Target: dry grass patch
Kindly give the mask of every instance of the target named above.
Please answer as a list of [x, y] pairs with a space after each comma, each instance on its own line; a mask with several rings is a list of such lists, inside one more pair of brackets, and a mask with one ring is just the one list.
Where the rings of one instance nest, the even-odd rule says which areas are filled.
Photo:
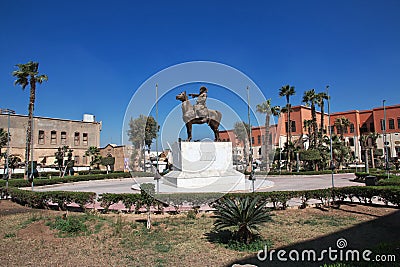
[[[198, 215], [195, 219], [191, 219], [184, 215], [152, 215], [152, 228], [148, 231], [145, 224], [146, 215], [122, 214], [94, 214], [88, 215], [71, 213], [67, 216], [88, 216], [83, 222], [87, 227], [88, 231], [81, 235], [63, 238], [59, 237], [59, 230], [51, 229], [48, 225], [64, 214], [63, 212], [30, 209], [22, 207], [24, 211], [13, 213], [12, 210], [21, 211], [21, 206], [8, 201], [1, 201], [0, 206], [0, 235], [2, 239], [0, 250], [6, 253], [0, 253], [0, 266], [184, 266], [224, 266], [236, 260], [254, 255], [254, 253], [235, 251], [227, 248], [217, 243], [212, 243], [207, 236], [213, 228], [214, 220], [210, 214]], [[342, 205], [341, 209], [330, 209], [325, 211], [313, 208], [301, 210], [294, 209], [272, 212], [272, 221], [266, 224], [260, 229], [263, 237], [273, 242], [273, 248], [277, 248], [327, 235], [394, 212], [399, 210], [387, 208]]]

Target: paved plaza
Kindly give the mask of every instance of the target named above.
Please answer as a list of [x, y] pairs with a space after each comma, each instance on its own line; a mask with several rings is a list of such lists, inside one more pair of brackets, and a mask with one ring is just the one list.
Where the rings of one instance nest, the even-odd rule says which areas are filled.
[[[95, 192], [96, 194], [109, 193], [131, 193], [140, 192], [137, 190], [132, 190], [132, 185], [144, 183], [154, 183], [154, 179], [150, 177], [142, 177], [140, 178], [130, 178], [118, 179], [102, 180], [79, 182], [46, 186], [36, 187], [33, 189], [36, 191], [52, 191], [56, 190], [67, 191], [80, 191]], [[328, 175], [296, 176], [256, 176], [255, 187], [257, 191], [279, 191], [302, 190], [329, 188], [332, 186], [332, 178], [330, 174]], [[365, 184], [351, 181], [355, 178], [355, 174], [334, 174], [334, 187], [357, 186], [361, 186]], [[169, 188], [163, 187], [162, 182], [160, 183], [160, 192], [165, 192]], [[170, 188], [170, 192], [179, 192]], [[249, 186], [251, 189], [250, 181], [246, 181]]]

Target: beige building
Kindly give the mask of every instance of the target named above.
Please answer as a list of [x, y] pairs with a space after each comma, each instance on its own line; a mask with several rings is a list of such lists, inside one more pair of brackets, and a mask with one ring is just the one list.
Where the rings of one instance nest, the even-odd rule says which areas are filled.
[[[103, 157], [113, 157], [115, 158], [114, 171], [128, 171], [127, 164], [127, 160], [125, 159], [124, 152], [125, 146], [123, 145], [107, 144], [104, 148], [100, 148], [100, 155]], [[101, 166], [102, 170], [107, 168], [105, 166]]]
[[[73, 154], [75, 161], [75, 166], [88, 166], [90, 161], [85, 155], [85, 151], [91, 146], [100, 147], [100, 133], [102, 125], [101, 122], [96, 122], [94, 116], [89, 114], [84, 114], [82, 121], [74, 120], [39, 117], [34, 117], [33, 122], [33, 136], [32, 140], [33, 146], [33, 160], [44, 166], [54, 165], [55, 157], [55, 153], [59, 147], [68, 146], [73, 150]], [[24, 162], [25, 158], [26, 138], [26, 131], [28, 120], [28, 116], [24, 115], [10, 115], [10, 134], [11, 138], [10, 145], [10, 154], [17, 156]], [[0, 127], [7, 131], [8, 125], [8, 114], [0, 114]]]

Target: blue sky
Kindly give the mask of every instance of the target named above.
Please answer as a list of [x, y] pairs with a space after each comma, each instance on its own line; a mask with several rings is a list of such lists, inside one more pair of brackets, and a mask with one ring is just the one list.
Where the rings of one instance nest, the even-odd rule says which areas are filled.
[[302, 1], [196, 1], [103, 1], [7, 0], [0, 3], [0, 107], [15, 109], [20, 114], [27, 114], [29, 92], [14, 86], [11, 74], [15, 64], [31, 60], [40, 62], [40, 71], [49, 76], [49, 81], [38, 87], [35, 115], [80, 120], [83, 113], [91, 113], [103, 122], [101, 144], [121, 143], [121, 131], [126, 107], [137, 88], [150, 77], [165, 68], [180, 63], [199, 60], [219, 62], [233, 67], [248, 75], [275, 105], [284, 105], [284, 99], [278, 97], [278, 89], [285, 84], [295, 85], [297, 93], [292, 100], [293, 104], [300, 104], [303, 92], [312, 88], [321, 91], [329, 84], [332, 97], [332, 111], [367, 109], [381, 105], [383, 99], [387, 99], [387, 105], [400, 103], [400, 91], [397, 87], [400, 83], [400, 2], [395, 0], [374, 1], [368, 0]]

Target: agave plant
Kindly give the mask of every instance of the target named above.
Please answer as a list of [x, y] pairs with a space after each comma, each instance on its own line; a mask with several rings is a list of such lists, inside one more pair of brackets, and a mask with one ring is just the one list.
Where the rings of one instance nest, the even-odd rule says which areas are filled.
[[267, 201], [260, 201], [260, 197], [251, 198], [248, 196], [244, 198], [228, 199], [224, 199], [215, 205], [216, 211], [214, 212], [216, 220], [213, 225], [217, 231], [224, 230], [234, 230], [234, 234], [238, 241], [248, 244], [252, 242], [258, 233], [258, 226], [270, 220], [270, 214], [264, 210]]

